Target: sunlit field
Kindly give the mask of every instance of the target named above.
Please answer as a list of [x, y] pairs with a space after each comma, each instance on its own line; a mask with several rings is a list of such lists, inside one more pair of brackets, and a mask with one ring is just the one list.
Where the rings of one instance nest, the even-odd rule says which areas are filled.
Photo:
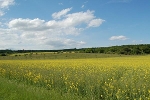
[[[150, 56], [129, 56], [127, 57], [112, 57], [104, 58], [72, 59], [54, 59], [36, 60], [30, 59], [32, 60], [0, 60], [0, 76], [1, 78], [9, 80], [8, 82], [13, 81], [12, 84], [21, 84], [22, 88], [32, 87], [39, 88], [39, 92], [35, 94], [40, 95], [44, 92], [47, 96], [43, 97], [42, 99], [38, 98], [34, 98], [34, 96], [31, 96], [30, 100], [54, 100], [59, 97], [61, 98], [65, 98], [64, 100], [102, 100], [150, 100]], [[55, 91], [58, 95], [51, 96], [53, 91]], [[5, 92], [7, 95], [7, 91], [0, 92], [0, 96]], [[28, 94], [24, 95], [24, 99], [28, 97]], [[34, 89], [29, 91], [36, 92]]]

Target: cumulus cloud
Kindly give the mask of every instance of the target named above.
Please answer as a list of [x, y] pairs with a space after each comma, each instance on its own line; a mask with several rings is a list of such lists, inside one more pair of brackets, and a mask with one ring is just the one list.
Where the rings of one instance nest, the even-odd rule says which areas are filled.
[[18, 30], [29, 31], [42, 31], [46, 29], [47, 27], [44, 25], [45, 21], [37, 18], [35, 19], [25, 19], [20, 18], [12, 20], [8, 23], [9, 28]]
[[19, 37], [18, 34], [11, 34], [14, 32], [9, 29], [0, 29], [0, 45], [1, 49], [8, 49], [11, 44], [11, 48], [12, 47], [16, 44], [18, 44]]
[[0, 0], [0, 16], [2, 16], [6, 13], [4, 12], [6, 8], [7, 9], [10, 8], [8, 7], [14, 4], [14, 0]]
[[54, 19], [59, 19], [63, 16], [67, 14], [72, 8], [69, 8], [65, 9], [61, 10], [63, 11], [53, 13], [52, 16]]
[[[69, 38], [78, 35], [80, 35], [82, 32], [83, 31], [91, 27], [99, 27], [104, 21], [103, 19], [97, 18], [94, 15], [94, 11], [86, 10], [88, 11], [82, 12], [84, 11], [79, 12], [69, 13], [69, 10], [70, 12], [72, 8], [66, 8], [68, 9], [64, 9], [58, 12], [53, 13], [52, 16], [53, 19], [48, 21], [37, 18], [33, 19], [25, 18], [27, 19], [19, 18], [10, 20], [7, 24], [7, 27], [9, 28], [1, 29], [0, 30], [0, 46], [3, 47], [7, 46], [5, 47], [13, 46], [9, 44], [16, 44], [15, 46], [17, 49], [22, 47], [22, 48], [26, 49], [24, 48], [30, 49], [28, 48], [35, 49], [55, 49], [70, 48], [79, 47], [87, 43], [81, 40], [80, 41], [73, 39], [71, 39]], [[3, 45], [3, 42], [1, 41], [5, 41], [5, 44], [7, 44], [7, 45]]]
[[105, 20], [99, 19], [94, 19], [89, 22], [88, 27], [97, 27], [101, 25]]
[[125, 36], [121, 35], [119, 36], [113, 36], [108, 39], [110, 40], [125, 40], [129, 39]]
[[[54, 20], [47, 21], [39, 19], [40, 18], [32, 19], [24, 19], [20, 18], [11, 20], [8, 24], [8, 25], [10, 29], [26, 31], [59, 31], [56, 33], [71, 34], [79, 34], [83, 29], [84, 31], [85, 27], [76, 28], [79, 26], [83, 24], [84, 24], [88, 27], [98, 27], [105, 21], [99, 18], [96, 18], [93, 13], [95, 12], [93, 11], [88, 10], [85, 12], [79, 12], [68, 14], [67, 14], [71, 9], [72, 8], [65, 9], [57, 13], [55, 13], [52, 15], [54, 18]], [[55, 18], [59, 18], [61, 19], [59, 20], [55, 20]], [[64, 18], [61, 18], [61, 16], [64, 16]], [[54, 16], [55, 14], [55, 17]]]
[[14, 0], [0, 0], [0, 8], [8, 8], [9, 6], [14, 4]]

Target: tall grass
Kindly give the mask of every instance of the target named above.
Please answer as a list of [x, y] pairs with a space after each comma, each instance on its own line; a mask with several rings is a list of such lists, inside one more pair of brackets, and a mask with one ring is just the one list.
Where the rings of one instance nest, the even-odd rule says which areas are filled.
[[17, 83], [16, 81], [12, 80], [8, 80], [4, 78], [0, 77], [0, 100], [76, 100], [81, 98], [77, 97], [76, 97], [73, 95], [66, 94], [62, 95], [57, 91], [53, 90], [46, 90], [45, 88], [32, 86], [33, 85], [27, 85], [23, 83]]
[[135, 57], [120, 57], [110, 58], [88, 59], [68, 59], [62, 60], [64, 59], [54, 60], [0, 60], [0, 76], [6, 79], [15, 80], [19, 84], [25, 84], [27, 87], [30, 86], [42, 88], [41, 91], [45, 90], [47, 94], [51, 94], [53, 91], [57, 92], [58, 97], [60, 98], [64, 96], [71, 100], [73, 99], [69, 97], [75, 97], [75, 100], [79, 100], [83, 99], [88, 100], [128, 100], [139, 99], [146, 100], [150, 99], [150, 61], [149, 63], [150, 56], [139, 56]]

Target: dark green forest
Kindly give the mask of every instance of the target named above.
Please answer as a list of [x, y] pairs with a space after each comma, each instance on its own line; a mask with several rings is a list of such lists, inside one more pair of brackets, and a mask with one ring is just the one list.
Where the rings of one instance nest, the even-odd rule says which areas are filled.
[[126, 45], [118, 46], [104, 47], [90, 48], [84, 48], [80, 50], [80, 52], [89, 53], [98, 53], [113, 54], [118, 54], [133, 55], [148, 54], [150, 54], [150, 44], [142, 44], [138, 45]]
[[34, 52], [54, 52], [59, 53], [68, 52], [83, 53], [97, 53], [112, 54], [117, 54], [132, 55], [139, 55], [146, 54], [150, 54], [150, 44], [139, 44], [137, 45], [123, 45], [119, 46], [103, 47], [99, 47], [85, 48], [75, 49], [77, 48], [70, 49], [54, 50], [10, 50], [8, 49], [4, 50], [0, 50], [0, 55], [2, 56], [6, 56], [10, 54], [17, 53], [27, 53], [31, 52], [29, 53]]

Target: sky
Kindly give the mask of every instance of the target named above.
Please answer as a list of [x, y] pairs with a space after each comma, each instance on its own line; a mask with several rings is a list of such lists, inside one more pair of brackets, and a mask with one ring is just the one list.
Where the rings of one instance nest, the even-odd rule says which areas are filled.
[[64, 49], [77, 48], [100, 47], [104, 47], [120, 45], [141, 44], [150, 44], [150, 0], [0, 0], [0, 49], [25, 50], [49, 50]]

